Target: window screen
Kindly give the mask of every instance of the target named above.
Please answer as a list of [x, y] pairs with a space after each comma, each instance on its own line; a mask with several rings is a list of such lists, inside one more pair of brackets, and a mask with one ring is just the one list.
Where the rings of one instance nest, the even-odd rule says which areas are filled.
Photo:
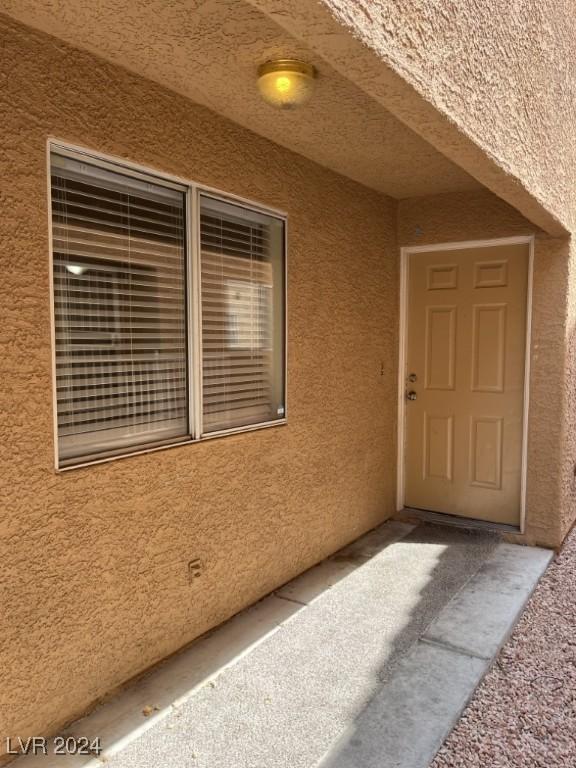
[[202, 195], [201, 202], [201, 285], [203, 431], [207, 433], [281, 419], [284, 415], [284, 227], [282, 220]]
[[57, 413], [60, 461], [64, 463], [103, 452], [140, 446], [185, 436], [188, 431], [185, 227], [185, 191], [153, 183], [53, 153], [52, 160], [52, 218], [55, 321]]

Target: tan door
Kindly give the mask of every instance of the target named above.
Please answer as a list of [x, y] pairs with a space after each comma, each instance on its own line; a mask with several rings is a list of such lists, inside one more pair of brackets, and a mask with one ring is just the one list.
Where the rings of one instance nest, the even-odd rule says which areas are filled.
[[520, 520], [527, 284], [529, 257], [528, 245], [522, 244], [416, 253], [409, 256], [406, 391], [405, 506], [519, 526]]

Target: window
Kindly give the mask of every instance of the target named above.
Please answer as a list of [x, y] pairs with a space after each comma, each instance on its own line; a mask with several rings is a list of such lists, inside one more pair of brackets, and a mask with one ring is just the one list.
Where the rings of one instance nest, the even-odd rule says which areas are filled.
[[283, 223], [277, 219], [245, 210], [239, 206], [201, 196], [202, 349], [203, 363], [203, 422], [205, 431], [210, 432], [248, 424], [271, 421], [284, 415], [283, 367], [283, 262], [278, 256], [283, 250]]
[[62, 467], [110, 456], [283, 421], [285, 416], [285, 342], [284, 219], [209, 195], [193, 186], [176, 184], [65, 150], [53, 150], [51, 159], [53, 270], [58, 458]]

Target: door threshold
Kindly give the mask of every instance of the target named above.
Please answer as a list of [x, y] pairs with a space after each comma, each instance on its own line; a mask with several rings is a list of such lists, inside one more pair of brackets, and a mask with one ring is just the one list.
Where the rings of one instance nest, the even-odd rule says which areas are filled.
[[505, 533], [519, 534], [521, 531], [519, 526], [475, 519], [421, 509], [415, 508], [405, 507], [396, 514], [395, 519], [404, 522], [411, 520], [415, 520], [434, 524], [452, 526], [466, 529], [495, 531]]

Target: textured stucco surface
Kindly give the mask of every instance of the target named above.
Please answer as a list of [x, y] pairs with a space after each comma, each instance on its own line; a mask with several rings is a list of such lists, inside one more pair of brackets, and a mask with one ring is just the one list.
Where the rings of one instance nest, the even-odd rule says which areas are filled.
[[[1, 374], [0, 479], [0, 616], [0, 735], [24, 735], [47, 732], [79, 713], [106, 692], [283, 583], [392, 514], [394, 502], [397, 315], [396, 203], [279, 147], [158, 86], [5, 18], [0, 24], [1, 50], [2, 235], [0, 243], [4, 298], [0, 311]], [[49, 135], [214, 186], [286, 210], [289, 216], [288, 425], [55, 474], [53, 462], [46, 166], [46, 140]], [[187, 580], [187, 561], [200, 556], [206, 572], [191, 587]]]
[[562, 397], [567, 387], [565, 363], [565, 323], [570, 249], [567, 240], [550, 237], [536, 228], [514, 209], [487, 191], [482, 191], [412, 199], [400, 202], [398, 212], [398, 241], [400, 246], [417, 245], [508, 237], [519, 235], [535, 235], [533, 277], [529, 428], [528, 433], [528, 461], [526, 523], [526, 534], [512, 539], [556, 548], [564, 537], [563, 521], [572, 517], [574, 508], [573, 469], [573, 452], [566, 444], [566, 414]]
[[[270, 139], [366, 185], [397, 198], [480, 187], [478, 183], [322, 59], [319, 55], [260, 11], [241, 0], [164, 0], [160, 3], [129, 0], [100, 0], [91, 3], [74, 0], [0, 0], [0, 10], [23, 22], [130, 69], [220, 113]], [[292, 56], [314, 63], [318, 72], [314, 97], [304, 109], [284, 113], [262, 102], [256, 86], [257, 65], [270, 59]]]
[[393, 13], [398, 4], [390, 0], [361, 0], [353, 4], [346, 0], [323, 0], [341, 19], [348, 18], [371, 47], [394, 60], [396, 68], [440, 111], [453, 120], [508, 172], [514, 176], [565, 223], [574, 223], [576, 216], [576, 55], [573, 43], [576, 33], [576, 17], [572, 0], [526, 0], [512, 3], [508, 0], [472, 0], [454, 5], [428, 0], [408, 0], [402, 3], [401, 13]]
[[571, 0], [532, 0], [511, 3], [507, 0], [468, 0], [456, 4], [434, 0], [357, 0], [318, 0], [247, 0], [311, 48], [440, 151], [539, 226], [554, 235], [565, 235], [573, 219], [576, 140], [572, 127], [575, 121], [576, 57], [572, 43], [575, 34], [576, 18]]
[[561, 462], [560, 466], [561, 476], [562, 503], [559, 511], [562, 530], [562, 539], [566, 536], [573, 526], [576, 519], [576, 244], [573, 238], [569, 247], [565, 246], [564, 251], [569, 250], [569, 261], [567, 278], [566, 315], [565, 338], [566, 350], [564, 361], [564, 378], [562, 390], [563, 426]]
[[[402, 201], [397, 219], [396, 203], [282, 148], [153, 83], [1, 17], [2, 62], [0, 68], [2, 236], [0, 246], [5, 298], [0, 309], [2, 421], [0, 425], [0, 555], [4, 569], [0, 585], [0, 735], [48, 731], [80, 712], [100, 696], [327, 555], [392, 513], [394, 507], [397, 331], [397, 225], [401, 245], [504, 236], [536, 231], [527, 541], [556, 546], [574, 515], [575, 398], [571, 375], [574, 368], [576, 296], [568, 292], [568, 278], [576, 285], [574, 254], [566, 240], [551, 238], [493, 195], [475, 191]], [[53, 470], [46, 197], [46, 139], [50, 135], [286, 209], [290, 218], [289, 289], [289, 425], [55, 475]], [[529, 178], [484, 147], [470, 150], [470, 135], [436, 111], [413, 107], [401, 119], [423, 126], [420, 132], [541, 226], [557, 232], [570, 217], [570, 146], [555, 190], [552, 167]], [[186, 580], [186, 563], [195, 556], [203, 559], [205, 572], [192, 588]], [[360, 56], [355, 63], [373, 97], [380, 87]], [[326, 34], [318, 50], [324, 55], [334, 40]], [[349, 146], [362, 143], [352, 132], [346, 136]], [[414, 3], [404, 6], [420, 24]], [[285, 13], [285, 25], [302, 23]], [[439, 4], [419, 3], [433, 13]], [[308, 2], [304, 17], [319, 6]], [[307, 31], [321, 36], [322, 26]]]
[[[394, 113], [414, 128], [419, 119], [421, 134], [469, 172], [552, 234], [562, 234], [558, 227], [533, 207], [538, 202], [567, 232], [574, 233], [576, 226], [576, 19], [574, 0], [525, 0], [521, 2], [473, 0], [452, 5], [429, 0], [408, 0], [399, 6], [392, 0], [321, 0], [323, 8], [414, 89], [420, 99], [395, 103]], [[576, 250], [573, 241], [538, 237], [535, 252], [534, 336], [530, 436], [530, 462], [529, 485], [532, 515], [548, 516], [564, 537], [576, 517]], [[423, 119], [423, 101], [433, 106], [438, 113], [430, 120]], [[437, 123], [442, 114], [452, 126]], [[470, 141], [485, 155], [479, 158]], [[373, 82], [369, 90], [374, 96], [378, 89]], [[542, 492], [556, 488], [557, 495]]]
[[[356, 0], [318, 0], [248, 0], [316, 52], [408, 126], [540, 228], [554, 237], [565, 238], [576, 228], [576, 95], [576, 16], [573, 0], [471, 0], [449, 4], [435, 0]], [[542, 279], [540, 313], [549, 367], [542, 375], [543, 406], [555, 425], [546, 441], [555, 458], [552, 464], [539, 460], [540, 472], [559, 489], [559, 507], [549, 514], [561, 521], [563, 535], [570, 529], [576, 514], [576, 245], [561, 239], [537, 244], [537, 254], [548, 254], [537, 260], [535, 279]]]

